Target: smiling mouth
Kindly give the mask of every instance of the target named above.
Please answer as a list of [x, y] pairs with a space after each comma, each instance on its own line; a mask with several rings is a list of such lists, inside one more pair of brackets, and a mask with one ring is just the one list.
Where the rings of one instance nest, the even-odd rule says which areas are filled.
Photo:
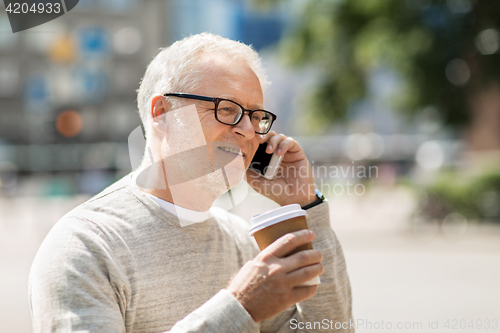
[[224, 147], [218, 147], [218, 149], [223, 150], [221, 151], [232, 153], [240, 156], [244, 156], [244, 152], [243, 154], [240, 150], [232, 149], [234, 148]]

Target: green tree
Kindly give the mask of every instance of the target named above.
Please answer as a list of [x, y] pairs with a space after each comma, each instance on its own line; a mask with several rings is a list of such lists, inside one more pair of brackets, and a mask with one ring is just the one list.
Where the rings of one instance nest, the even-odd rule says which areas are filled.
[[328, 120], [344, 119], [350, 104], [366, 96], [368, 75], [377, 69], [386, 68], [396, 72], [401, 79], [401, 85], [393, 99], [395, 109], [411, 114], [427, 106], [436, 106], [445, 124], [456, 126], [464, 125], [469, 120], [471, 97], [500, 79], [500, 35], [497, 28], [500, 21], [500, 0], [311, 0], [305, 4], [303, 13], [281, 45], [280, 50], [291, 63], [298, 65], [315, 63], [320, 65], [322, 77], [312, 96], [313, 110]]

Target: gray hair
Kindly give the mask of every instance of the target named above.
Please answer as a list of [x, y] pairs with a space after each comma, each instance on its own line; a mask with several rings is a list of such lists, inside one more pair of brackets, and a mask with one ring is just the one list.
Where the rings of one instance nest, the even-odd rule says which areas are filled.
[[175, 43], [166, 48], [160, 49], [159, 53], [149, 64], [138, 90], [138, 96], [137, 100], [139, 112], [146, 134], [147, 141], [150, 139], [150, 105], [152, 98], [156, 95], [171, 92], [188, 92], [197, 86], [199, 82], [200, 73], [195, 69], [202, 55], [207, 53], [220, 54], [233, 59], [237, 59], [245, 61], [257, 76], [260, 82], [263, 91], [269, 83], [264, 72], [259, 55], [251, 47], [240, 42], [235, 41], [216, 35], [208, 33], [200, 33], [202, 34], [193, 35]]

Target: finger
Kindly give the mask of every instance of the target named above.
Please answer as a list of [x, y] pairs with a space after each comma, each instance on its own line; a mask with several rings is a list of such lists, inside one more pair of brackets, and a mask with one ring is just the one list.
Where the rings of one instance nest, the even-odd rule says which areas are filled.
[[293, 138], [289, 137], [287, 137], [287, 138], [279, 143], [276, 150], [276, 154], [279, 155], [283, 155], [287, 153], [289, 151], [294, 152], [298, 149], [294, 149], [297, 143]]
[[312, 286], [296, 287], [292, 289], [291, 294], [290, 301], [294, 303], [298, 303], [307, 299], [310, 298], [316, 294], [317, 290], [317, 284]]
[[269, 138], [268, 143], [268, 145], [266, 149], [266, 153], [270, 154], [274, 152], [279, 143], [285, 140], [286, 138], [287, 137], [283, 134], [278, 134]]
[[266, 134], [260, 135], [260, 136], [259, 144], [261, 144], [268, 141], [271, 137], [277, 135], [277, 133], [275, 131], [271, 131]]
[[250, 184], [249, 180], [254, 179], [256, 179], [260, 178], [260, 174], [252, 169], [250, 168], [249, 168], [246, 170], [247, 182]]
[[322, 259], [322, 255], [320, 251], [312, 249], [313, 250], [303, 250], [285, 258], [282, 263], [284, 268], [287, 273], [294, 271], [303, 267], [319, 263], [321, 263]]
[[293, 288], [312, 279], [317, 276], [321, 275], [324, 271], [324, 267], [320, 262], [315, 264], [309, 265], [288, 273], [286, 277], [288, 285]]
[[302, 230], [286, 234], [275, 241], [264, 250], [275, 256], [280, 258], [285, 256], [297, 247], [308, 243], [312, 241], [315, 237], [314, 232], [308, 229]]

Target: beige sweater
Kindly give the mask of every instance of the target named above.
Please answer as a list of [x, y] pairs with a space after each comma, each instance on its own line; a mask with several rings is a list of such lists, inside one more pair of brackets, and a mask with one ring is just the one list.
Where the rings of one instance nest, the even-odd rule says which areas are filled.
[[348, 322], [351, 318], [351, 292], [341, 247], [330, 226], [328, 204], [324, 203], [308, 210], [308, 224], [318, 235], [312, 245], [323, 253], [325, 272], [321, 278], [322, 282], [315, 296], [290, 308], [272, 319], [256, 324], [244, 308], [225, 288], [230, 280], [247, 261], [252, 259], [259, 252], [255, 242], [248, 234], [248, 225], [246, 221], [221, 209], [217, 210], [215, 216], [203, 222], [181, 227], [177, 218], [158, 206], [133, 184], [129, 175], [111, 186], [100, 194], [66, 214], [52, 229], [42, 244], [34, 260], [29, 279], [29, 294], [34, 332], [209, 332], [268, 332], [319, 331], [296, 328], [311, 322]]

